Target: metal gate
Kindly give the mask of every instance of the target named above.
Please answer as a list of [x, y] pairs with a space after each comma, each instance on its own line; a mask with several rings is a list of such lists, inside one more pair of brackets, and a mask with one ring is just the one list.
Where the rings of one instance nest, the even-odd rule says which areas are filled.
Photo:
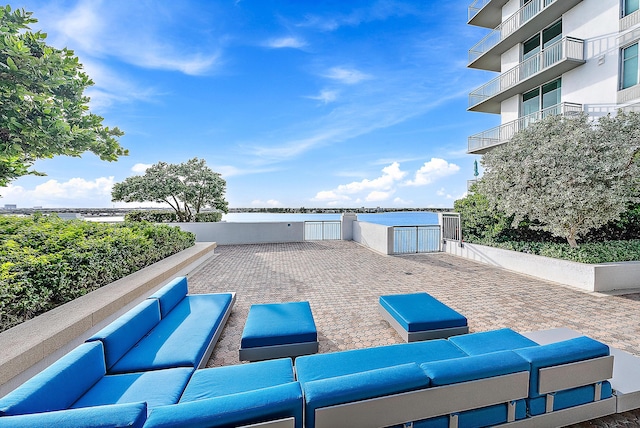
[[439, 225], [424, 225], [422, 226], [395, 226], [393, 232], [394, 246], [394, 254], [426, 253], [433, 252], [437, 252], [441, 251], [441, 230]]
[[341, 227], [341, 221], [304, 221], [304, 240], [342, 240]]

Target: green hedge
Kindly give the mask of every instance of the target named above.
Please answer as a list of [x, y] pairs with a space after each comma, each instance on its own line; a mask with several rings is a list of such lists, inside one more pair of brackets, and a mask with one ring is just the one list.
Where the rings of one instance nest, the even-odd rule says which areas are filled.
[[[131, 211], [125, 215], [125, 221], [137, 222], [144, 221], [155, 223], [169, 223], [178, 221], [176, 213], [173, 211], [162, 211], [145, 210], [141, 211]], [[195, 215], [195, 222], [219, 222], [222, 217], [222, 212], [202, 212]]]
[[195, 244], [195, 235], [167, 225], [155, 225], [143, 222], [117, 224], [113, 225], [79, 220], [66, 221], [54, 216], [35, 215], [31, 217], [0, 216], [0, 332], [116, 280], [189, 247]]

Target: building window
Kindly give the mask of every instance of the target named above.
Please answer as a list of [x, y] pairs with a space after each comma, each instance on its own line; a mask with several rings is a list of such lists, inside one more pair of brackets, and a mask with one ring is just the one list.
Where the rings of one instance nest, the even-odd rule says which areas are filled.
[[557, 79], [523, 94], [522, 99], [522, 105], [521, 116], [524, 117], [560, 104], [561, 102], [561, 79]]
[[629, 15], [634, 12], [638, 10], [640, 6], [640, 0], [622, 0], [623, 4], [622, 10], [623, 12], [623, 17]]
[[621, 82], [621, 89], [625, 89], [638, 84], [638, 42], [632, 45], [622, 49]]

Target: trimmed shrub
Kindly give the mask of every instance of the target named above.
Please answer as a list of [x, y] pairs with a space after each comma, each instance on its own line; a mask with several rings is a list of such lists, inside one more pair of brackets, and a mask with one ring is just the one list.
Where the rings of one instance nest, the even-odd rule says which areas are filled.
[[143, 210], [138, 211], [131, 211], [125, 215], [125, 222], [139, 222], [164, 223], [177, 222], [177, 216], [175, 212], [171, 211], [163, 211]]
[[220, 221], [222, 217], [222, 213], [220, 212], [202, 212], [197, 214], [196, 213], [195, 220], [197, 222], [218, 222]]
[[134, 272], [195, 244], [195, 236], [188, 232], [183, 232], [179, 228], [142, 222], [115, 224], [96, 223], [79, 220], [64, 221], [55, 216], [47, 217], [36, 215], [29, 217], [0, 216], [0, 234], [3, 238], [0, 244], [0, 332]]

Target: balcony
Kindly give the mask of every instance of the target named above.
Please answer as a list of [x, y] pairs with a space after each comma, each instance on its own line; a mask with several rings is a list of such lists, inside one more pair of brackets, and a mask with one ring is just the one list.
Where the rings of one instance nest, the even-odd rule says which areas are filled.
[[619, 24], [619, 31], [622, 32], [640, 23], [640, 9], [630, 14], [621, 18]]
[[483, 132], [478, 134], [473, 135], [468, 138], [468, 153], [477, 155], [485, 153], [495, 146], [506, 143], [518, 132], [526, 128], [533, 123], [550, 116], [560, 115], [569, 117], [579, 115], [583, 110], [582, 105], [573, 103], [561, 103], [542, 110]]
[[470, 93], [468, 110], [500, 114], [501, 102], [513, 96], [540, 85], [584, 63], [584, 44], [582, 40], [569, 37], [565, 37], [506, 72]]
[[[469, 60], [468, 67], [501, 72], [501, 55], [515, 45], [528, 39], [556, 21], [566, 12], [578, 4], [583, 0], [533, 0], [504, 21], [473, 47], [469, 51]], [[490, 1], [482, 8], [490, 6], [494, 2]]]
[[468, 24], [481, 27], [493, 29], [501, 23], [502, 17], [502, 8], [509, 0], [476, 0], [468, 7]]

